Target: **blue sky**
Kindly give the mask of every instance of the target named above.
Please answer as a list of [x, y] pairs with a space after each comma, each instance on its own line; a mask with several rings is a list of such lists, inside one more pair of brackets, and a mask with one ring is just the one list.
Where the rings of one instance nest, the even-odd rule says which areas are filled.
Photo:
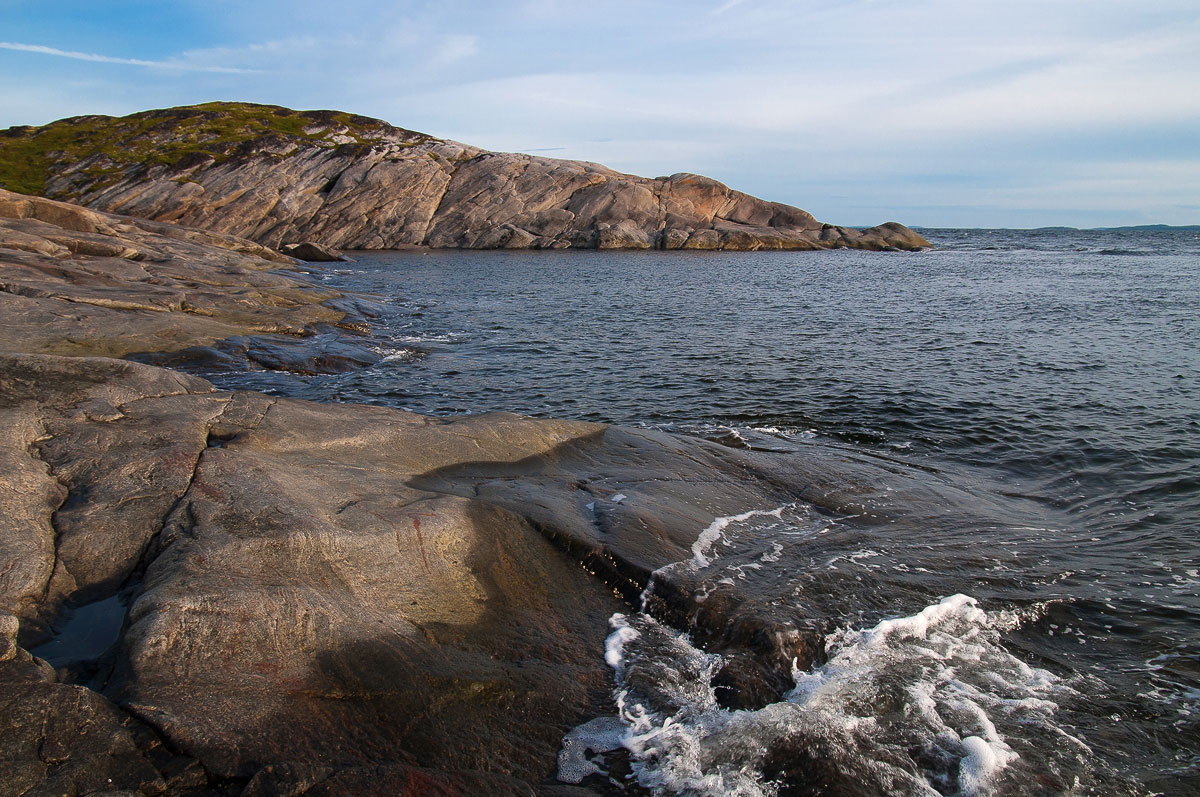
[[1195, 0], [822, 0], [610, 0], [383, 2], [368, 0], [199, 0], [116, 1], [0, 0], [0, 128], [88, 113], [114, 114], [222, 99], [352, 111], [484, 147], [590, 160], [649, 177], [689, 170], [715, 177], [740, 190], [803, 207], [824, 220], [845, 224], [873, 224], [892, 219], [919, 226], [1101, 226], [1149, 223], [1200, 224], [1200, 4]]

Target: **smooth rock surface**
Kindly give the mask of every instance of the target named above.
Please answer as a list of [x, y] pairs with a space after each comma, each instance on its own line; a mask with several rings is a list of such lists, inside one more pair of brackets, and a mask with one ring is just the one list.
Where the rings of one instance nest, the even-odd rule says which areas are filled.
[[145, 112], [120, 119], [92, 116], [62, 120], [41, 128], [13, 128], [0, 132], [0, 159], [35, 150], [41, 159], [40, 181], [7, 184], [103, 210], [188, 225], [248, 238], [271, 247], [302, 240], [337, 249], [384, 249], [415, 245], [473, 248], [670, 248], [742, 250], [839, 248], [916, 249], [930, 246], [924, 238], [898, 223], [888, 223], [863, 231], [823, 224], [798, 208], [749, 196], [703, 176], [684, 173], [652, 179], [621, 173], [595, 163], [489, 151], [391, 126], [382, 121], [331, 111], [298, 112], [283, 108], [239, 103], [210, 104]]
[[368, 406], [330, 405], [213, 390], [205, 381], [144, 365], [111, 359], [0, 355], [1, 407], [13, 432], [0, 484], [28, 483], [37, 489], [3, 494], [2, 558], [29, 563], [19, 578], [6, 570], [0, 602], [22, 621], [18, 643], [42, 640], [63, 607], [124, 591], [131, 597], [127, 622], [101, 676], [102, 692], [180, 755], [197, 758], [211, 779], [241, 783], [273, 765], [326, 766], [349, 784], [375, 766], [404, 779], [423, 769], [484, 773], [534, 784], [552, 776], [562, 735], [572, 725], [612, 709], [603, 647], [608, 618], [644, 587], [651, 570], [687, 557], [697, 533], [716, 515], [782, 501], [790, 491], [753, 475], [753, 455], [699, 441], [581, 422], [535, 420], [501, 414], [445, 420]]
[[380, 356], [346, 336], [322, 333], [329, 330], [362, 331], [361, 314], [338, 293], [279, 271], [292, 266], [296, 261], [245, 239], [93, 211], [70, 204], [0, 191], [0, 350], [84, 356], [174, 352], [202, 347], [218, 351], [225, 367], [271, 367], [307, 372], [335, 371], [377, 362]]

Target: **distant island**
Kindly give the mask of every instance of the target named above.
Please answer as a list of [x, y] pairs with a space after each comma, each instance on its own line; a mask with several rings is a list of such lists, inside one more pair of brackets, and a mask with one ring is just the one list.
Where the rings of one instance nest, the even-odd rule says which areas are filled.
[[422, 245], [435, 248], [789, 250], [848, 248], [879, 250], [919, 250], [931, 244], [900, 223], [890, 222], [865, 230], [822, 223], [801, 209], [736, 192], [716, 180], [686, 173], [651, 179], [621, 173], [598, 164], [490, 151], [392, 126], [379, 120], [337, 111], [296, 111], [278, 106], [216, 102], [137, 113], [126, 117], [80, 116], [37, 127], [22, 126], [0, 131], [0, 187], [118, 213], [240, 236], [278, 250], [286, 244], [310, 243], [337, 249], [388, 249]]
[[[1050, 226], [1031, 228], [993, 228], [997, 229], [1015, 229], [1027, 232], [1045, 233], [1050, 232], [1119, 232], [1156, 231], [1200, 231], [1200, 225], [1182, 225], [1150, 224], [1143, 225], [1091, 228], [1081, 228], [1066, 226]], [[940, 229], [955, 229], [953, 228], [940, 228], [921, 225], [911, 228], [918, 232], [930, 231]], [[990, 229], [988, 228], [973, 228], [977, 229]]]
[[1200, 231], [1200, 225], [1181, 225], [1152, 224], [1148, 225], [1124, 226], [1117, 227], [1093, 228], [1099, 231]]

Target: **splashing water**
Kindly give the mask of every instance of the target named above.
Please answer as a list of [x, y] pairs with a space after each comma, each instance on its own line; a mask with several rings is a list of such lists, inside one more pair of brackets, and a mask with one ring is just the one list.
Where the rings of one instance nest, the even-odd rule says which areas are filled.
[[720, 708], [711, 681], [722, 665], [721, 657], [694, 648], [687, 637], [644, 614], [614, 615], [605, 657], [616, 672], [617, 726], [609, 717], [601, 735], [592, 726], [587, 749], [597, 753], [622, 747], [629, 752], [637, 784], [656, 793], [696, 795], [774, 795], [783, 785], [821, 787], [832, 793], [946, 794], [1039, 793], [1070, 790], [1076, 783], [1073, 773], [1087, 766], [1090, 750], [1053, 721], [1058, 699], [1071, 691], [1059, 678], [1014, 658], [999, 645], [1000, 634], [1020, 623], [1014, 612], [985, 613], [973, 598], [954, 594], [910, 617], [887, 620], [867, 630], [844, 629], [827, 638], [827, 663], [808, 672], [795, 671], [796, 686], [783, 700], [754, 711], [731, 711]]
[[[1070, 686], [1048, 671], [1028, 665], [1005, 650], [1000, 639], [1038, 612], [984, 611], [973, 597], [956, 593], [909, 616], [884, 620], [867, 629], [843, 628], [825, 637], [825, 663], [806, 671], [793, 664], [794, 687], [779, 700], [755, 710], [729, 710], [719, 704], [713, 681], [725, 663], [723, 656], [698, 649], [689, 637], [645, 612], [613, 615], [604, 659], [614, 669], [616, 717], [601, 717], [568, 733], [560, 758], [560, 780], [577, 783], [591, 775], [608, 773], [603, 753], [624, 749], [630, 758], [630, 781], [656, 794], [767, 796], [796, 789], [835, 794], [977, 795], [1073, 791], [1094, 764], [1090, 749], [1055, 721], [1060, 700], [1076, 695]], [[664, 578], [680, 568], [699, 574], [740, 536], [757, 537], [767, 528], [806, 516], [800, 507], [788, 505], [715, 519], [699, 536], [691, 558], [658, 571]], [[721, 568], [711, 568], [711, 578], [723, 578]]]

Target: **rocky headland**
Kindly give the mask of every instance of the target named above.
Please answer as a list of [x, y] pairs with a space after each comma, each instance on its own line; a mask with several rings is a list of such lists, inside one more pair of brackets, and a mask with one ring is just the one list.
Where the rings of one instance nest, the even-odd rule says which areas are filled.
[[391, 126], [384, 121], [333, 111], [298, 112], [286, 108], [238, 103], [209, 104], [144, 112], [121, 118], [89, 116], [66, 119], [41, 127], [14, 127], [0, 132], [0, 188], [65, 200], [100, 210], [184, 225], [246, 238], [274, 249], [291, 244], [311, 243], [336, 249], [388, 249], [401, 247], [555, 249], [565, 248], [737, 250], [850, 248], [914, 250], [930, 246], [924, 238], [895, 221], [864, 230], [824, 224], [798, 208], [749, 196], [698, 174], [679, 174], [651, 179], [621, 173], [598, 164], [490, 151]]

